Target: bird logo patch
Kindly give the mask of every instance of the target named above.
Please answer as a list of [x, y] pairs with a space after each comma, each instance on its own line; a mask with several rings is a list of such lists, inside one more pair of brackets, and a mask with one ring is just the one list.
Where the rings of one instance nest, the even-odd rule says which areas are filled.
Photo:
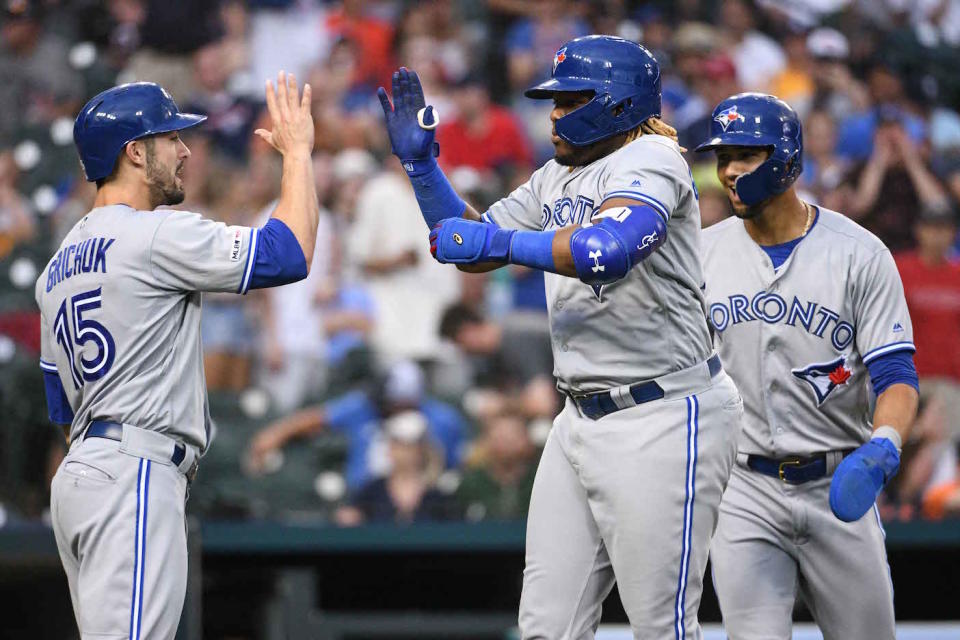
[[719, 113], [714, 118], [715, 121], [719, 123], [724, 131], [726, 131], [729, 125], [734, 122], [746, 120], [743, 115], [739, 114], [737, 105], [733, 105]]
[[566, 59], [565, 52], [566, 48], [564, 47], [556, 51], [555, 57], [553, 63], [553, 72], [555, 73], [558, 66], [561, 63]]
[[813, 391], [818, 408], [827, 398], [838, 386], [846, 385], [852, 376], [852, 371], [846, 367], [846, 357], [842, 356], [830, 362], [809, 365], [805, 367], [792, 370], [793, 375], [808, 384]]

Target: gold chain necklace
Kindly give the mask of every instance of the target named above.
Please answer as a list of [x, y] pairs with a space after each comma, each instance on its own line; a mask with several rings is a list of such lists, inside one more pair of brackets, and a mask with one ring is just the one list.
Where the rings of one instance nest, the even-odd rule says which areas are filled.
[[807, 216], [805, 226], [801, 235], [802, 238], [807, 234], [811, 226], [813, 218], [813, 208], [807, 203], [803, 203], [807, 211]]

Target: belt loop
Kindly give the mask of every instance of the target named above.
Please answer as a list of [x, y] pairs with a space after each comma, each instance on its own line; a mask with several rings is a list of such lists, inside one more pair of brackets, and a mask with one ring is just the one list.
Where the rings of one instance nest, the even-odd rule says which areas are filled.
[[631, 389], [630, 384], [609, 390], [610, 397], [619, 410], [625, 409], [636, 405], [636, 401], [631, 394], [630, 389]]
[[826, 452], [825, 457], [825, 476], [831, 476], [844, 457], [843, 451], [835, 450]]

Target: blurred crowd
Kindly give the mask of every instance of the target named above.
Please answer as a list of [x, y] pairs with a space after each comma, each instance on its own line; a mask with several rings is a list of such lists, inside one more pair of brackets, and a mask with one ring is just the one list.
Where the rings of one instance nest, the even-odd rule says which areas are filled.
[[[960, 517], [960, 267], [956, 216], [960, 193], [960, 76], [953, 65], [960, 50], [960, 0], [419, 0], [208, 0], [0, 0], [0, 403], [5, 417], [0, 438], [0, 524], [42, 514], [48, 477], [63, 452], [62, 437], [47, 423], [36, 362], [39, 341], [32, 283], [64, 233], [91, 208], [95, 189], [83, 179], [72, 143], [72, 119], [88, 97], [116, 83], [149, 79], [167, 87], [183, 110], [207, 114], [207, 123], [183, 135], [189, 149], [185, 208], [231, 224], [263, 225], [279, 196], [280, 158], [251, 131], [270, 124], [263, 103], [263, 82], [282, 68], [313, 85], [316, 138], [314, 165], [322, 215], [311, 275], [295, 285], [240, 295], [205, 295], [202, 327], [207, 378], [216, 435], [190, 499], [191, 509], [213, 517], [305, 518], [333, 522], [512, 519], [524, 517], [539, 452], [562, 399], [554, 387], [542, 274], [517, 267], [469, 275], [433, 262], [415, 196], [386, 139], [376, 91], [400, 64], [416, 70], [439, 117], [440, 162], [458, 191], [481, 212], [551, 157], [549, 103], [522, 98], [522, 89], [549, 75], [555, 51], [573, 36], [610, 33], [641, 42], [654, 52], [663, 69], [663, 116], [690, 150], [707, 135], [713, 105], [733, 93], [753, 90], [774, 93], [798, 110], [805, 126], [805, 167], [798, 186], [804, 199], [840, 211], [876, 233], [897, 257], [913, 319], [923, 407], [900, 472], [882, 501], [885, 518]], [[712, 160], [689, 154], [705, 227], [730, 215]]]

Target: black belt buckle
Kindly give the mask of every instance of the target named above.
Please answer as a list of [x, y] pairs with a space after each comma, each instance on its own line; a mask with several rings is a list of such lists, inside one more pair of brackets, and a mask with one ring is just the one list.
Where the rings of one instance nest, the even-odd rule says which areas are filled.
[[786, 478], [785, 473], [785, 467], [798, 467], [803, 466], [807, 462], [798, 457], [782, 460], [780, 460], [778, 467], [778, 475], [780, 480], [788, 484], [798, 484], [800, 483], [793, 482]]

